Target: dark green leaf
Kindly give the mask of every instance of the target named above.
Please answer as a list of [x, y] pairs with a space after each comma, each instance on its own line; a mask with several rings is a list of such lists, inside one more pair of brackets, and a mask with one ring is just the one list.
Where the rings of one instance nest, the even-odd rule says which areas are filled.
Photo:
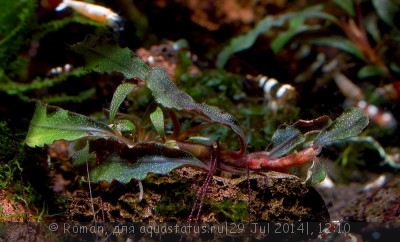
[[131, 83], [123, 83], [119, 85], [113, 95], [112, 101], [111, 101], [109, 117], [110, 122], [113, 122], [116, 114], [118, 111], [119, 107], [124, 100], [128, 94], [132, 92], [135, 85]]
[[395, 63], [391, 63], [390, 65], [390, 69], [395, 72], [400, 73], [400, 67]]
[[165, 137], [165, 129], [164, 116], [162, 111], [160, 107], [157, 107], [155, 111], [154, 112], [150, 114], [150, 119], [154, 126], [157, 132], [161, 137]]
[[280, 157], [288, 153], [298, 145], [304, 141], [305, 139], [300, 131], [292, 126], [286, 126], [286, 127], [281, 129], [281, 128], [276, 130], [272, 137], [271, 143], [273, 147], [271, 151], [268, 153], [270, 153], [271, 157], [275, 158]]
[[303, 32], [320, 29], [320, 26], [309, 26], [304, 24], [305, 19], [304, 15], [300, 17], [296, 17], [290, 20], [289, 25], [289, 29], [283, 32], [280, 32], [276, 38], [271, 42], [271, 48], [275, 54], [279, 52], [293, 37]]
[[327, 129], [321, 132], [316, 139], [316, 143], [323, 146], [331, 143], [357, 135], [367, 126], [369, 122], [368, 118], [361, 109], [357, 108], [352, 108], [345, 112], [339, 117], [333, 121], [332, 125]]
[[395, 17], [396, 13], [398, 13], [400, 9], [399, 9], [398, 5], [394, 4], [393, 1], [389, 0], [372, 0], [372, 2], [374, 6], [378, 16], [387, 24], [391, 26], [395, 25], [394, 24]]
[[90, 173], [91, 180], [95, 181], [95, 182], [104, 180], [110, 182], [115, 179], [123, 183], [127, 183], [132, 179], [141, 180], [145, 179], [148, 173], [167, 174], [172, 171], [172, 170], [182, 166], [192, 166], [201, 168], [206, 170], [210, 168], [191, 154], [181, 150], [165, 147], [164, 145], [153, 143], [142, 143], [131, 148], [134, 153], [144, 154], [143, 156], [138, 158], [134, 163], [129, 162], [129, 160], [124, 160], [112, 157], [107, 161], [94, 168]]
[[86, 142], [85, 146], [80, 150], [73, 155], [72, 158], [72, 162], [73, 166], [78, 166], [83, 165], [87, 163], [91, 163], [96, 161], [96, 156], [94, 152], [89, 152], [89, 144], [90, 143]]
[[362, 53], [354, 43], [347, 39], [339, 36], [333, 36], [331, 37], [325, 37], [314, 39], [310, 42], [313, 44], [319, 45], [323, 45], [340, 49], [361, 59], [365, 59]]
[[[274, 158], [280, 157], [288, 153], [302, 143], [302, 148], [312, 143], [320, 132], [331, 124], [329, 117], [324, 115], [318, 118], [311, 120], [297, 120], [294, 124], [290, 125], [281, 125], [275, 132], [272, 137], [271, 142], [272, 148], [269, 153]], [[307, 141], [307, 144], [303, 143]]]
[[378, 66], [375, 66], [369, 65], [367, 66], [363, 66], [365, 67], [361, 68], [357, 74], [358, 78], [362, 79], [371, 77], [376, 76], [382, 76], [386, 74], [387, 74], [385, 70]]
[[353, 0], [334, 0], [334, 2], [344, 10], [351, 16], [354, 17], [355, 15], [354, 4]]
[[375, 42], [380, 42], [381, 40], [381, 33], [378, 24], [378, 17], [374, 14], [370, 14], [364, 17], [364, 25], [366, 30], [372, 37]]
[[277, 16], [272, 16], [270, 15], [258, 22], [254, 29], [243, 35], [233, 38], [230, 42], [218, 55], [216, 62], [216, 66], [219, 68], [223, 68], [227, 61], [230, 56], [234, 53], [250, 48], [255, 42], [259, 35], [266, 32], [275, 27], [281, 27], [289, 20], [293, 18], [301, 17], [310, 18], [320, 18], [329, 20], [333, 22], [337, 22], [336, 17], [326, 13], [322, 12], [322, 6], [313, 6], [303, 10], [303, 11], [291, 13], [284, 14]]
[[121, 48], [115, 43], [110, 43], [110, 39], [101, 39], [98, 37], [92, 36], [88, 36], [84, 41], [72, 46], [72, 49], [76, 52], [84, 56], [87, 63], [87, 68], [100, 73], [104, 73], [121, 72], [127, 79], [138, 78], [144, 80], [149, 68], [141, 59], [135, 58], [136, 56], [129, 48]]

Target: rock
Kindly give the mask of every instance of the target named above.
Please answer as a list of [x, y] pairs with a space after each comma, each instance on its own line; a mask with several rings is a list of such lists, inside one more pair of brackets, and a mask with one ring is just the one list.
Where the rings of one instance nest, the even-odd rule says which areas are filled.
[[[320, 189], [321, 192], [326, 201], [330, 203], [330, 210], [333, 218], [341, 221], [374, 222], [400, 222], [400, 178], [389, 173], [389, 174], [380, 175], [386, 177], [386, 182], [375, 186], [370, 185], [378, 182], [379, 177], [376, 177], [368, 183], [356, 183], [354, 182], [348, 185], [338, 185], [331, 189]], [[342, 197], [350, 198], [345, 200], [341, 199]], [[366, 190], [367, 186], [372, 188]]]
[[[330, 216], [323, 200], [316, 190], [303, 184], [301, 180], [295, 176], [273, 172], [269, 172], [263, 175], [251, 174], [249, 178], [245, 175], [228, 178], [214, 175], [206, 194], [199, 218], [200, 222], [214, 222], [229, 221], [233, 222], [254, 221], [281, 222], [310, 221], [329, 221]], [[126, 185], [115, 182], [106, 185], [102, 184], [92, 184], [94, 209], [97, 221], [120, 222], [186, 222], [191, 212], [198, 192], [202, 187], [207, 175], [205, 172], [186, 167], [175, 170], [168, 175], [150, 175], [143, 181], [144, 193], [144, 199], [139, 203], [139, 191], [136, 180]], [[72, 197], [70, 203], [69, 218], [74, 221], [93, 221], [92, 206], [88, 191], [76, 191]], [[248, 179], [250, 183], [250, 194], [248, 190]], [[197, 215], [196, 209], [193, 218]]]

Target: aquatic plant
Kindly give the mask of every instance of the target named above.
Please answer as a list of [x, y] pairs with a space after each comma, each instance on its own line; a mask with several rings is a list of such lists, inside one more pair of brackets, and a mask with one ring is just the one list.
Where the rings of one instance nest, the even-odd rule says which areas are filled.
[[[89, 117], [38, 102], [25, 141], [29, 147], [40, 147], [51, 144], [57, 140], [75, 141], [76, 153], [73, 158], [73, 166], [88, 173], [88, 180], [96, 182], [117, 180], [125, 184], [132, 179], [140, 181], [146, 178], [148, 173], [166, 174], [179, 167], [186, 166], [196, 167], [208, 171], [204, 187], [199, 194], [200, 199], [195, 201], [198, 206], [198, 218], [208, 186], [216, 169], [240, 173], [251, 171], [261, 172], [271, 170], [290, 173], [294, 172], [304, 178], [305, 182], [312, 185], [322, 181], [326, 175], [324, 167], [317, 157], [324, 146], [359, 134], [368, 123], [368, 119], [361, 110], [353, 108], [344, 113], [333, 122], [326, 116], [311, 120], [300, 120], [291, 125], [283, 125], [274, 134], [271, 142], [272, 150], [247, 153], [247, 142], [239, 123], [232, 115], [217, 107], [195, 102], [191, 96], [180, 90], [161, 67], [150, 67], [127, 48], [120, 48], [112, 41], [89, 36], [84, 41], [73, 46], [73, 50], [84, 56], [87, 70], [103, 73], [119, 72], [125, 77], [125, 81], [117, 87], [108, 110], [108, 123], [100, 122]], [[135, 91], [135, 87], [143, 82], [153, 95], [156, 105], [150, 105], [144, 116], [140, 118], [133, 114], [118, 113], [120, 105], [129, 94]], [[240, 148], [236, 150], [222, 147], [221, 142], [213, 141], [206, 144], [189, 139], [211, 125], [223, 125], [236, 134]], [[189, 113], [194, 118], [201, 118], [202, 123], [182, 130], [179, 117], [180, 113]], [[169, 119], [171, 125], [165, 125]]]

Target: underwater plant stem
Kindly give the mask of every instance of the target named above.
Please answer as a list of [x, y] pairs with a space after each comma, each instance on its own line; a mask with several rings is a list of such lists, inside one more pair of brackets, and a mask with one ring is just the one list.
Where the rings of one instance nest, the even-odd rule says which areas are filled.
[[207, 192], [210, 182], [212, 181], [213, 175], [216, 169], [218, 161], [219, 155], [219, 147], [218, 142], [214, 142], [211, 149], [211, 155], [210, 160], [211, 166], [203, 185], [199, 190], [198, 194], [197, 195], [193, 206], [190, 214], [188, 220], [191, 221], [195, 210], [197, 206], [197, 213], [196, 217], [195, 222], [198, 222], [203, 204], [204, 204], [205, 196]]
[[141, 181], [139, 180], [138, 179], [138, 184], [140, 192], [139, 197], [139, 203], [143, 200], [143, 196], [144, 192], [143, 193], [144, 188], [143, 190], [143, 185]]
[[204, 160], [209, 159], [211, 153], [210, 148], [209, 146], [201, 144], [195, 143], [190, 142], [176, 141], [176, 143], [179, 148], [179, 149], [184, 150], [190, 153], [195, 156], [201, 160]]
[[96, 217], [94, 207], [93, 197], [92, 194], [91, 185], [89, 171], [89, 165], [87, 160], [86, 162], [86, 168], [88, 180], [89, 192], [89, 193], [91, 200], [91, 207], [94, 219], [95, 224], [96, 222]]
[[185, 140], [189, 137], [193, 136], [193, 135], [198, 133], [202, 131], [204, 129], [209, 127], [213, 124], [218, 124], [214, 122], [209, 122], [211, 123], [206, 123], [197, 125], [181, 132], [177, 137], [177, 140]]
[[287, 156], [279, 158], [270, 157], [269, 152], [264, 151], [260, 152], [255, 152], [247, 155], [243, 157], [243, 159], [249, 167], [249, 169], [255, 171], [260, 170], [264, 170], [285, 171], [291, 167], [301, 166], [307, 162], [312, 160], [321, 152], [322, 146], [314, 144], [304, 149], [299, 152], [295, 152]]
[[173, 128], [172, 138], [177, 138], [180, 133], [180, 124], [178, 119], [176, 115], [172, 110], [168, 110], [168, 114], [170, 117], [172, 122]]

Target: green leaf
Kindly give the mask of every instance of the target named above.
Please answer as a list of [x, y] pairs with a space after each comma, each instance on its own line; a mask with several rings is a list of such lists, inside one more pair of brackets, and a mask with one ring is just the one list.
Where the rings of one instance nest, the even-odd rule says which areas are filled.
[[326, 177], [326, 169], [322, 162], [319, 159], [315, 158], [312, 163], [310, 167], [307, 171], [307, 177], [305, 181], [305, 182], [308, 186], [312, 186], [322, 182]]
[[378, 66], [368, 65], [369, 66], [365, 66], [360, 69], [357, 74], [358, 78], [362, 79], [371, 77], [376, 76], [383, 76], [387, 74], [386, 70]]
[[302, 143], [302, 147], [308, 146], [314, 141], [316, 137], [321, 131], [321, 130], [325, 129], [331, 125], [331, 121], [328, 116], [325, 115], [318, 118], [311, 120], [299, 120], [291, 125], [283, 125], [279, 126], [272, 136], [271, 141], [272, 148], [269, 152], [269, 155], [274, 158], [280, 157], [288, 153]]
[[115, 116], [118, 111], [119, 107], [124, 100], [128, 94], [132, 92], [135, 86], [134, 84], [130, 83], [123, 83], [119, 85], [113, 95], [112, 101], [111, 101], [109, 117], [110, 122], [113, 122], [115, 118]]
[[288, 153], [298, 145], [304, 141], [305, 141], [305, 139], [300, 131], [292, 126], [287, 126], [284, 128], [280, 128], [276, 130], [272, 137], [271, 143], [273, 147], [269, 154], [274, 158], [280, 157]]
[[186, 93], [178, 89], [176, 85], [169, 79], [164, 69], [160, 67], [152, 67], [145, 81], [147, 86], [151, 91], [157, 103], [161, 104], [163, 107], [172, 109], [181, 110], [192, 112], [224, 125], [230, 128], [239, 135], [243, 151], [245, 148], [245, 138], [243, 132], [235, 118], [230, 114], [216, 107], [210, 106], [204, 103], [199, 104], [194, 101], [193, 98]]
[[333, 36], [331, 37], [325, 37], [314, 39], [310, 42], [313, 44], [318, 45], [322, 45], [337, 48], [346, 52], [353, 55], [358, 58], [364, 60], [364, 56], [360, 50], [354, 43], [347, 39], [339, 36]]
[[234, 53], [250, 48], [255, 42], [259, 35], [266, 32], [275, 27], [282, 27], [289, 20], [293, 18], [301, 17], [310, 18], [320, 18], [329, 20], [333, 22], [339, 21], [333, 16], [329, 14], [322, 12], [322, 6], [318, 5], [304, 9], [303, 11], [284, 14], [277, 16], [268, 16], [258, 22], [254, 29], [243, 35], [233, 38], [227, 46], [218, 54], [216, 62], [216, 66], [219, 68], [223, 68], [227, 61], [230, 56]]
[[131, 132], [136, 130], [136, 126], [129, 120], [125, 120], [119, 120], [115, 121], [112, 127], [113, 130], [117, 130], [123, 132]]
[[99, 165], [90, 171], [91, 180], [96, 182], [104, 180], [110, 182], [115, 179], [122, 183], [128, 183], [132, 178], [140, 181], [146, 178], [148, 173], [167, 174], [172, 171], [172, 170], [182, 166], [192, 166], [201, 168], [207, 170], [210, 168], [191, 154], [181, 150], [166, 147], [163, 145], [155, 143], [141, 143], [131, 148], [133, 153], [145, 154], [141, 157], [140, 157], [133, 163], [126, 160], [118, 159], [113, 158]]
[[294, 18], [290, 20], [288, 30], [279, 33], [277, 37], [271, 42], [271, 48], [275, 54], [279, 52], [292, 38], [301, 33], [304, 32], [312, 30], [317, 30], [321, 28], [320, 26], [310, 26], [304, 25], [305, 17], [301, 16], [299, 17], [294, 17]]
[[89, 152], [89, 142], [86, 142], [84, 147], [73, 155], [71, 159], [72, 159], [72, 162], [73, 166], [78, 166], [83, 165], [87, 163], [91, 163], [96, 161], [96, 156], [94, 152]]
[[162, 137], [165, 137], [165, 129], [164, 116], [162, 111], [160, 107], [157, 107], [155, 111], [154, 112], [150, 114], [150, 119], [159, 135]]
[[356, 136], [367, 126], [369, 122], [368, 118], [361, 109], [357, 108], [351, 108], [340, 116], [334, 121], [333, 121], [331, 126], [319, 134], [315, 142], [320, 145], [325, 145], [333, 143], [337, 141], [351, 137]]
[[397, 64], [392, 62], [391, 64], [390, 62], [390, 69], [395, 72], [400, 73], [400, 68]]
[[84, 56], [87, 63], [87, 68], [100, 73], [104, 73], [121, 72], [127, 79], [138, 78], [144, 80], [149, 68], [140, 58], [135, 58], [136, 56], [134, 52], [127, 48], [122, 48], [118, 47], [117, 43], [111, 43], [112, 41], [108, 39], [97, 37], [90, 35], [83, 41], [72, 46], [72, 49], [76, 52]]
[[344, 10], [351, 16], [354, 17], [355, 15], [354, 4], [353, 0], [334, 0], [335, 4], [336, 4]]
[[[390, 0], [372, 0], [373, 5], [376, 11], [378, 16], [387, 24], [390, 26], [393, 26], [394, 24], [395, 17], [396, 13], [398, 13], [400, 9], [399, 9], [398, 5], [395, 4]], [[398, 0], [397, 3], [398, 4]]]
[[31, 121], [25, 141], [26, 144], [31, 147], [37, 146], [41, 147], [47, 144], [51, 144], [57, 140], [62, 140], [71, 141], [85, 137], [107, 138], [111, 137], [123, 142], [123, 138], [116, 135], [113, 130], [106, 125], [79, 114], [71, 112], [58, 108], [52, 106], [48, 106], [37, 101], [35, 112]]
[[363, 16], [364, 20], [364, 25], [366, 30], [368, 34], [370, 34], [375, 42], [380, 42], [382, 38], [380, 30], [378, 24], [378, 17], [374, 14], [368, 14], [370, 15]]

